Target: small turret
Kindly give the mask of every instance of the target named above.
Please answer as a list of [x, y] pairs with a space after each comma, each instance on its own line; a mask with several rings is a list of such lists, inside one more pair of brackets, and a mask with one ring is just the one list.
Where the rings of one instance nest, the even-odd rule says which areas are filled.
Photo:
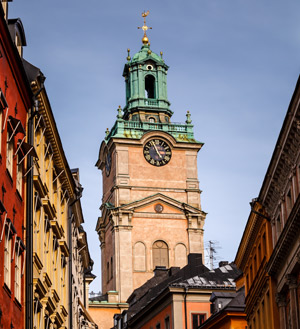
[[144, 31], [144, 36], [142, 40], [143, 44], [140, 51], [138, 52], [131, 58], [128, 51], [127, 62], [124, 68], [123, 75], [125, 79], [126, 87], [126, 104], [124, 108], [124, 114], [123, 118], [126, 120], [156, 122], [165, 123], [169, 122], [173, 113], [170, 109], [170, 103], [167, 97], [167, 72], [169, 67], [166, 65], [162, 57], [162, 52], [160, 56], [153, 52], [150, 48], [150, 44], [146, 32], [149, 28], [146, 24], [145, 18], [149, 15], [149, 11], [141, 15], [144, 17], [144, 26], [139, 28]]

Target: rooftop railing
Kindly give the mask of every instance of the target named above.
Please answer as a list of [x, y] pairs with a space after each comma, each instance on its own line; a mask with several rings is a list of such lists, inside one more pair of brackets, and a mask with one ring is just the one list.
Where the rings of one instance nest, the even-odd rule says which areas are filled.
[[118, 119], [115, 123], [112, 129], [106, 138], [109, 139], [112, 137], [135, 136], [135, 138], [139, 138], [147, 131], [153, 131], [157, 130], [166, 132], [172, 135], [177, 139], [184, 136], [188, 139], [194, 139], [193, 129], [193, 125], [184, 123], [153, 123], [147, 122], [127, 121], [122, 119]]

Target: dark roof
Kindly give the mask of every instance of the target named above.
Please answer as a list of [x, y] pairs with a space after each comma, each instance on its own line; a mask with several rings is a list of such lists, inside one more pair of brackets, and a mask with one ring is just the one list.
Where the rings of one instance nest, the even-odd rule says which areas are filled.
[[8, 27], [11, 37], [14, 43], [15, 37], [15, 32], [19, 31], [18, 32], [18, 34], [21, 40], [22, 46], [26, 46], [27, 45], [26, 40], [24, 28], [22, 22], [20, 18], [16, 18], [12, 19], [8, 19], [7, 21]]
[[108, 301], [108, 295], [106, 294], [104, 295], [98, 295], [94, 297], [89, 297], [89, 302], [93, 302], [97, 301], [101, 302], [102, 301]]
[[195, 287], [211, 289], [212, 288], [235, 288], [235, 284], [234, 279], [239, 276], [241, 272], [233, 262], [229, 264], [218, 268], [201, 274], [202, 275], [197, 275], [181, 282], [175, 283], [174, 282], [173, 286]]
[[220, 291], [216, 291], [211, 294], [210, 302], [211, 301], [213, 301], [218, 298], [234, 298], [236, 296], [236, 292], [226, 292]]
[[22, 59], [23, 65], [28, 79], [30, 83], [33, 81], [37, 80], [41, 77], [45, 78], [43, 74], [40, 69], [27, 61], [23, 58]]
[[159, 276], [157, 274], [143, 285], [134, 291], [128, 299], [129, 307], [127, 314], [128, 314], [128, 318], [132, 317], [158, 296], [165, 290], [170, 287], [183, 287], [207, 289], [235, 289], [235, 284], [234, 279], [242, 272], [232, 263], [211, 271], [202, 263], [202, 254], [190, 254], [188, 257], [188, 264], [181, 269], [175, 268], [171, 268], [167, 271], [163, 271]]
[[[239, 312], [244, 313], [245, 307], [245, 290], [243, 286], [242, 288], [235, 293], [231, 293], [236, 296], [234, 297], [233, 297], [231, 301], [223, 308], [209, 317], [198, 329], [205, 328], [206, 324], [212, 321], [222, 315], [223, 313], [228, 312]], [[217, 293], [214, 292], [212, 295]]]
[[127, 301], [129, 304], [133, 303], [137, 300], [138, 300], [149, 291], [149, 289], [153, 288], [166, 279], [170, 276], [169, 272], [174, 270], [172, 269], [178, 269], [179, 271], [179, 268], [173, 268], [173, 267], [168, 270], [164, 267], [164, 269], [160, 269], [155, 271], [155, 275], [141, 286], [133, 291], [133, 292], [129, 297]]
[[228, 311], [233, 311], [237, 309], [242, 309], [240, 310], [244, 311], [245, 305], [245, 291], [243, 286], [237, 293], [236, 296], [225, 308]]
[[140, 310], [143, 308], [154, 299], [167, 288], [176, 282], [180, 282], [198, 274], [203, 273], [210, 270], [202, 263], [202, 254], [188, 254], [188, 264], [181, 269], [172, 267], [168, 270], [161, 268], [155, 270], [155, 276], [149, 280], [143, 285], [135, 290], [133, 292], [127, 301], [129, 304], [129, 308], [127, 313], [129, 318], [133, 316]]

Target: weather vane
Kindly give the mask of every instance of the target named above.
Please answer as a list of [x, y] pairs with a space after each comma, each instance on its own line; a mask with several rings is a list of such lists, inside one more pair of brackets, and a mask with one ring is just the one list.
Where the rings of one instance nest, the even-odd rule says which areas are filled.
[[146, 18], [149, 14], [150, 13], [149, 10], [146, 13], [145, 10], [142, 14], [143, 19], [144, 17], [144, 25], [142, 27], [138, 27], [138, 29], [142, 29], [144, 31], [144, 35], [142, 39], [143, 44], [148, 44], [149, 40], [146, 34], [146, 32], [148, 29], [152, 29], [152, 27], [148, 27], [146, 24]]

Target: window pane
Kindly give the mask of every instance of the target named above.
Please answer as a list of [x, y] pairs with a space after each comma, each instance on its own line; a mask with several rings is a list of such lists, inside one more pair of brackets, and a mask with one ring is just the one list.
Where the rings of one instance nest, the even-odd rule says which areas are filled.
[[157, 266], [164, 266], [168, 267], [168, 248], [166, 243], [162, 241], [156, 241], [153, 245], [153, 268], [155, 268]]

